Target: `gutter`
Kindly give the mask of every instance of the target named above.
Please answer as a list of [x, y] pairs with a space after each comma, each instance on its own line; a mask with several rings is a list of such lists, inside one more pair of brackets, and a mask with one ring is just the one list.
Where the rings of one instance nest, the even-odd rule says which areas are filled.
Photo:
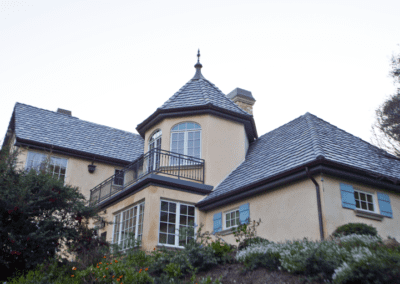
[[323, 225], [322, 216], [322, 210], [320, 194], [320, 189], [319, 185], [316, 181], [310, 174], [307, 166], [305, 169], [307, 176], [311, 179], [314, 184], [316, 188], [317, 203], [318, 211], [319, 226], [320, 236], [321, 241], [325, 240], [324, 239]]

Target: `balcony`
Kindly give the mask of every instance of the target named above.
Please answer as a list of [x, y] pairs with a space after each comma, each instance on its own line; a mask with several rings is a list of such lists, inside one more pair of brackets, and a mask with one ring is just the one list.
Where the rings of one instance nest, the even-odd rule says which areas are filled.
[[177, 177], [179, 179], [191, 180], [192, 181], [204, 183], [204, 160], [197, 158], [180, 154], [159, 149], [156, 148], [151, 150], [118, 172], [114, 175], [107, 179], [91, 190], [90, 195], [90, 203], [95, 204], [99, 203], [124, 190], [133, 185], [145, 177], [150, 174], [157, 174]]

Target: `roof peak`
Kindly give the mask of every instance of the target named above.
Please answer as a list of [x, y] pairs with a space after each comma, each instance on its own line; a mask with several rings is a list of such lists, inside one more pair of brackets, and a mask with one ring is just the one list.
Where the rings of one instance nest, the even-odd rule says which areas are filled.
[[196, 72], [193, 78], [191, 79], [194, 80], [205, 79], [201, 73], [202, 64], [201, 64], [199, 60], [200, 58], [200, 51], [198, 48], [198, 55], [197, 53], [198, 60], [194, 67], [196, 68]]

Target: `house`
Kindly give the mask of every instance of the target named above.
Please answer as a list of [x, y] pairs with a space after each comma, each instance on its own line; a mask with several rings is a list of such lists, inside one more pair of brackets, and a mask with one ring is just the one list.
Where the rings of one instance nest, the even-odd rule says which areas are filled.
[[185, 228], [202, 223], [205, 229], [220, 234], [227, 242], [235, 243], [232, 228], [249, 220], [262, 220], [256, 234], [273, 241], [308, 238], [315, 240], [326, 239], [338, 226], [351, 222], [359, 222], [373, 225], [383, 237], [391, 236], [400, 239], [400, 160], [389, 154], [309, 113], [303, 115], [274, 130], [259, 137], [252, 112], [255, 100], [251, 92], [238, 88], [226, 95], [202, 75], [202, 65], [197, 61], [195, 76], [152, 114], [139, 123], [136, 129], [139, 135], [81, 120], [72, 116], [71, 112], [60, 109], [54, 112], [16, 103], [3, 146], [9, 144], [20, 149], [19, 162], [25, 168], [37, 167], [50, 152], [52, 173], [70, 185], [78, 186], [84, 195], [101, 209], [103, 219], [116, 224], [103, 226], [98, 222], [92, 223], [108, 241], [121, 244], [125, 248], [129, 246], [126, 239], [129, 231], [142, 241], [142, 248], [149, 251], [158, 246], [182, 247], [192, 237], [179, 235]]

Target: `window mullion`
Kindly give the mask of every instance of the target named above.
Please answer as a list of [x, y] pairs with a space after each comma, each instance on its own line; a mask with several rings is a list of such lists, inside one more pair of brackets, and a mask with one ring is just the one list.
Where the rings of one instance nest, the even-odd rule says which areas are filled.
[[185, 131], [184, 134], [184, 155], [188, 155], [188, 148], [187, 150], [188, 146], [188, 131]]
[[177, 208], [176, 210], [176, 214], [175, 227], [178, 233], [179, 234], [175, 234], [175, 246], [179, 246], [179, 238], [180, 232], [179, 228], [180, 212], [180, 203], [176, 203]]
[[[138, 233], [139, 221], [140, 211], [142, 204], [139, 204], [137, 207], [137, 212], [135, 229], [135, 240], [139, 239], [138, 238]], [[133, 217], [134, 219], [135, 221], [135, 216]]]

